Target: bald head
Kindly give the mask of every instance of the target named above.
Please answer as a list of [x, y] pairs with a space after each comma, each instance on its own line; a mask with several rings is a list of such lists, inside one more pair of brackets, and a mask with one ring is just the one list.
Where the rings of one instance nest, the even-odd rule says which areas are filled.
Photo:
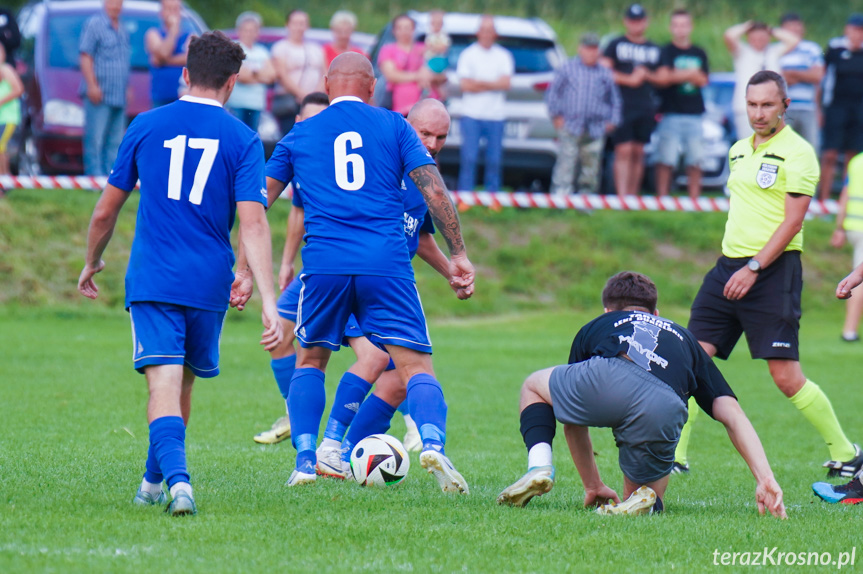
[[326, 90], [331, 100], [343, 96], [355, 96], [368, 103], [374, 91], [375, 78], [371, 63], [364, 55], [352, 52], [346, 52], [336, 57], [331, 63], [325, 80]]
[[450, 117], [443, 103], [437, 100], [429, 98], [421, 100], [410, 109], [407, 119], [414, 129], [425, 147], [434, 158], [445, 144], [450, 125]]

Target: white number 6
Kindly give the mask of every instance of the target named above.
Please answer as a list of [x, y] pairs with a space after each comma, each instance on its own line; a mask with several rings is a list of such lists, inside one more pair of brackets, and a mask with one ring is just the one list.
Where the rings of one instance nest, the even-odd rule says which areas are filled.
[[[356, 132], [345, 132], [338, 136], [334, 143], [335, 176], [337, 185], [344, 190], [351, 191], [359, 190], [365, 184], [365, 169], [363, 157], [356, 153], [348, 153], [348, 143], [353, 151], [362, 147], [362, 136]], [[352, 180], [349, 176], [348, 165], [353, 167]]]

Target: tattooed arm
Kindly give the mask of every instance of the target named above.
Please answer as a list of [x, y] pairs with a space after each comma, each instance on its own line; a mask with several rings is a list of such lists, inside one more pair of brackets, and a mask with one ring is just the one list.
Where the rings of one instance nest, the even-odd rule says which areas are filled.
[[473, 284], [475, 273], [474, 267], [467, 258], [466, 249], [460, 228], [460, 224], [456, 208], [449, 196], [448, 192], [436, 166], [431, 164], [421, 166], [411, 171], [409, 175], [424, 197], [435, 224], [446, 241], [450, 254], [450, 284], [464, 288]]

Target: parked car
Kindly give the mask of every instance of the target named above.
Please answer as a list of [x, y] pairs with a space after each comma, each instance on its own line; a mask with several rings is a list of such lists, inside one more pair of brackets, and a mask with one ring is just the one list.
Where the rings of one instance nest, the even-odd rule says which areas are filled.
[[[267, 109], [261, 114], [258, 131], [264, 145], [266, 158], [268, 159], [279, 140], [285, 135], [281, 133], [278, 122], [270, 111], [274, 90], [271, 85], [267, 97]], [[261, 27], [258, 43], [270, 50], [276, 42], [285, 38], [286, 32], [285, 27]], [[333, 41], [330, 29], [308, 29], [305, 34], [305, 40], [318, 44], [322, 46]], [[352, 43], [368, 54], [373, 45], [375, 39], [375, 35], [359, 32], [354, 32], [351, 37]], [[236, 40], [238, 36], [235, 29], [226, 29], [222, 31], [230, 38]]]
[[[101, 0], [70, 0], [65, 2], [39, 1], [24, 6], [18, 14], [18, 23], [23, 37], [17, 66], [25, 87], [19, 153], [12, 159], [19, 173], [33, 175], [44, 173], [77, 174], [83, 172], [82, 145], [84, 111], [79, 90], [82, 80], [79, 64], [79, 39], [85, 20], [104, 8]], [[130, 36], [132, 71], [130, 81], [134, 97], [126, 111], [130, 119], [151, 107], [149, 63], [144, 47], [144, 34], [150, 28], [159, 25], [159, 3], [154, 1], [125, 0], [120, 20]], [[183, 28], [198, 34], [207, 29], [202, 19], [191, 9], [183, 8]]]
[[[545, 93], [552, 80], [555, 68], [566, 60], [566, 53], [560, 45], [553, 30], [542, 19], [495, 16], [495, 23], [499, 44], [512, 52], [515, 62], [515, 72], [507, 95], [505, 131], [503, 145], [504, 184], [517, 189], [540, 185], [548, 189], [552, 169], [557, 156], [556, 134], [549, 116], [544, 99]], [[448, 54], [449, 66], [446, 72], [448, 78], [446, 103], [452, 119], [449, 137], [439, 156], [440, 169], [448, 182], [452, 182], [458, 172], [461, 137], [459, 120], [462, 114], [461, 93], [455, 71], [459, 56], [466, 47], [475, 41], [481, 14], [447, 13], [444, 18], [444, 29], [451, 37], [452, 45]], [[371, 54], [381, 90], [385, 82], [377, 66], [377, 56], [382, 46], [394, 41], [390, 22], [380, 33]], [[410, 10], [409, 15], [416, 23], [416, 39], [423, 42], [428, 28], [428, 14]], [[482, 170], [483, 153], [478, 159]]]

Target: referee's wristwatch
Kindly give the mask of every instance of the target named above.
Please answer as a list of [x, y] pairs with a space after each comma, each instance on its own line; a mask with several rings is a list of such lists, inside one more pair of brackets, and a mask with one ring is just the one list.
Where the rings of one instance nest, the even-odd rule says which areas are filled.
[[761, 273], [762, 267], [758, 260], [752, 258], [748, 261], [747, 266], [749, 270], [756, 274]]

